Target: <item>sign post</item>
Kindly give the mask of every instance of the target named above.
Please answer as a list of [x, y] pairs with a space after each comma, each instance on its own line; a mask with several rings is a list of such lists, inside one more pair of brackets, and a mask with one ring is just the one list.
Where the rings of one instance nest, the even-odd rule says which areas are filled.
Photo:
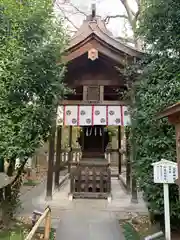
[[164, 196], [164, 207], [165, 223], [165, 235], [167, 240], [170, 240], [171, 239], [171, 235], [170, 220], [170, 214], [169, 199], [169, 185], [166, 183], [163, 184]]
[[165, 234], [166, 240], [171, 240], [171, 235], [170, 220], [170, 216], [169, 197], [169, 184], [174, 184], [177, 178], [178, 178], [177, 163], [163, 159], [161, 161], [151, 164], [153, 165], [154, 177], [154, 183], [161, 183], [163, 184], [164, 198], [164, 207], [165, 225]]

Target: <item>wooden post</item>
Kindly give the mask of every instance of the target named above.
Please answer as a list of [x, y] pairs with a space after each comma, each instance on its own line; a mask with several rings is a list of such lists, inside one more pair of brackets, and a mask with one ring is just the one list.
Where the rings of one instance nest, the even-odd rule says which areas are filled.
[[49, 236], [50, 238], [51, 224], [51, 212], [49, 208], [49, 212], [47, 214], [45, 221], [44, 237], [44, 240], [49, 240], [50, 239]]
[[177, 157], [178, 173], [178, 178], [177, 183], [179, 187], [179, 200], [180, 198], [180, 120], [179, 118], [179, 122], [177, 122], [175, 126], [176, 132], [176, 147]]
[[130, 173], [131, 169], [130, 164], [130, 145], [129, 141], [130, 133], [129, 129], [126, 129], [125, 134], [126, 132], [126, 181], [127, 191], [130, 191]]
[[122, 170], [122, 155], [120, 149], [121, 151], [121, 126], [118, 126], [118, 151], [119, 149], [118, 154], [118, 175], [120, 175]]
[[132, 125], [131, 130], [131, 167], [130, 165], [131, 171], [131, 202], [134, 203], [138, 203], [137, 189], [137, 185], [136, 178], [134, 173], [135, 169], [134, 166], [134, 162], [136, 158], [136, 143], [134, 138], [133, 127]]
[[59, 183], [60, 171], [61, 163], [60, 165], [61, 161], [61, 148], [62, 138], [61, 140], [62, 136], [61, 138], [62, 134], [62, 126], [58, 126], [57, 129], [57, 134], [56, 149], [56, 155], [55, 170], [55, 188], [59, 188]]
[[104, 86], [100, 86], [100, 101], [103, 102], [104, 98]]
[[137, 184], [136, 179], [133, 172], [134, 170], [132, 172], [131, 189], [131, 202], [134, 203], [138, 203], [137, 187]]
[[69, 147], [70, 149], [68, 159], [68, 173], [70, 173], [70, 163], [72, 159], [72, 126], [70, 126], [69, 129]]
[[56, 128], [54, 125], [51, 130], [51, 133], [49, 139], [49, 151], [48, 164], [47, 181], [46, 198], [48, 200], [52, 200], [52, 194], [53, 178], [53, 172], [54, 168], [53, 170], [54, 162], [54, 152], [55, 138], [55, 134]]

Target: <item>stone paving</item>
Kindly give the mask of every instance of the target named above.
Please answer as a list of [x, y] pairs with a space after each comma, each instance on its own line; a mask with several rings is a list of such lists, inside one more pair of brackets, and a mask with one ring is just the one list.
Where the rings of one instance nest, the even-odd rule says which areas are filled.
[[22, 216], [31, 216], [33, 210], [43, 211], [48, 204], [52, 210], [52, 223], [53, 227], [57, 229], [57, 239], [66, 240], [74, 239], [83, 240], [85, 239], [90, 240], [102, 240], [100, 239], [107, 240], [124, 240], [119, 224], [118, 226], [118, 219], [125, 219], [129, 217], [129, 214], [138, 214], [147, 215], [147, 208], [140, 195], [139, 198], [139, 202], [136, 204], [131, 202], [131, 197], [122, 187], [117, 179], [112, 178], [112, 200], [109, 204], [107, 200], [99, 200], [79, 199], [71, 201], [68, 199], [69, 185], [69, 181], [61, 187], [60, 191], [54, 191], [52, 201], [45, 201], [45, 190], [46, 182], [42, 183], [31, 191], [21, 197], [22, 205], [23, 209], [20, 209], [18, 213]]
[[72, 211], [64, 211], [61, 215], [62, 220], [60, 222], [57, 229], [57, 235], [56, 235], [58, 240], [62, 239], [63, 240], [118, 240], [124, 240], [123, 234], [121, 230], [117, 220], [107, 212], [91, 211], [87, 209], [85, 207], [83, 211], [76, 211], [78, 210]]

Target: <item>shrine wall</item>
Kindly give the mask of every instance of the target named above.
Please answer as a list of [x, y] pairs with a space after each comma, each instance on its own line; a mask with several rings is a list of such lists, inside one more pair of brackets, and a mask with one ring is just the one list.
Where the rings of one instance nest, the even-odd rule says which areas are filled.
[[85, 58], [82, 58], [82, 60], [76, 63], [72, 64], [69, 65], [67, 74], [66, 75], [65, 82], [70, 86], [76, 87], [75, 86], [91, 85], [96, 84], [94, 85], [111, 86], [121, 86], [125, 85], [125, 81], [118, 71], [116, 70], [116, 66], [106, 62], [100, 59], [98, 59], [94, 61], [89, 60]]

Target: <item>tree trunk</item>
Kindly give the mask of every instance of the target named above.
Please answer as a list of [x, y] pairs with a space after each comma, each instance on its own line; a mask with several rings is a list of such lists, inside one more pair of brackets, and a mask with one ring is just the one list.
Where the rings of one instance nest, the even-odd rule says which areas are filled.
[[[0, 159], [0, 172], [4, 172], [4, 160], [1, 156]], [[3, 189], [0, 189], [0, 203], [2, 203], [3, 199]]]
[[[12, 187], [10, 183], [9, 185], [4, 188], [4, 198], [3, 211], [2, 216], [3, 214], [3, 220], [4, 224], [8, 224], [10, 221], [11, 218], [12, 220], [13, 214], [13, 206], [14, 208], [13, 204], [12, 193]], [[14, 160], [10, 160], [10, 163], [7, 170], [7, 175], [10, 177], [14, 176], [13, 175], [14, 170], [15, 162]]]

